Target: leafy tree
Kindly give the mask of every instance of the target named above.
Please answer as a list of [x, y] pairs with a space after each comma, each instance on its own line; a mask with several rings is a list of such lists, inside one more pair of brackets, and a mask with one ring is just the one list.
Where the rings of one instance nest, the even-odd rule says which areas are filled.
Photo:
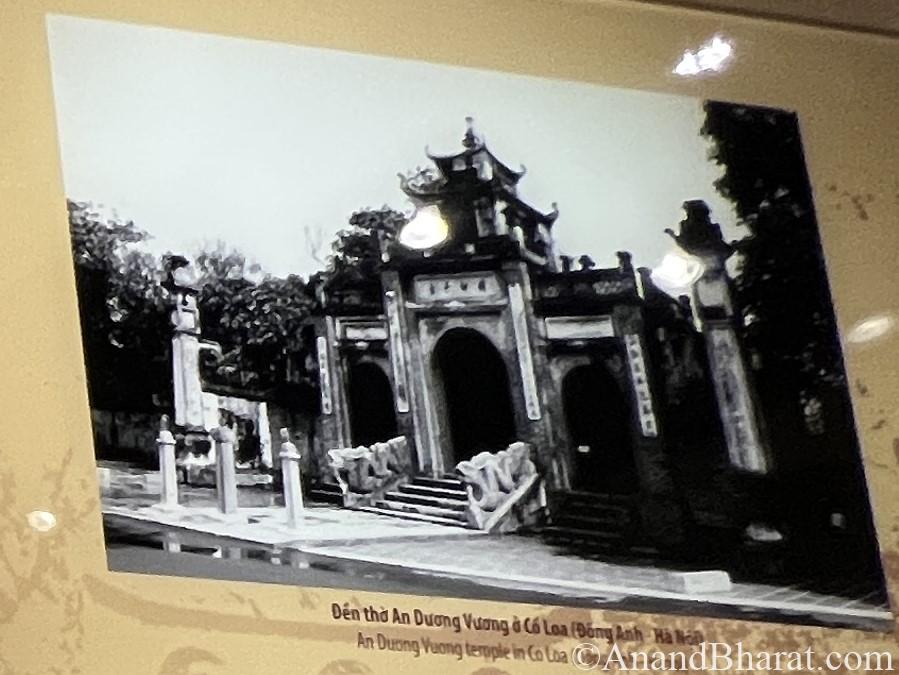
[[150, 411], [158, 403], [161, 386], [167, 376], [166, 361], [170, 334], [164, 292], [160, 286], [161, 272], [153, 257], [139, 248], [148, 236], [131, 222], [101, 215], [91, 204], [68, 200], [68, 210], [90, 400], [94, 408]]
[[706, 119], [701, 133], [715, 141], [711, 157], [724, 168], [716, 186], [720, 193], [732, 201], [738, 216], [750, 234], [735, 245], [739, 256], [735, 282], [737, 299], [745, 317], [745, 339], [750, 350], [763, 357], [762, 369], [781, 388], [790, 392], [795, 401], [805, 400], [823, 387], [844, 385], [843, 366], [812, 198], [796, 116], [785, 111], [711, 101], [705, 104]]
[[332, 245], [333, 253], [329, 261], [329, 275], [335, 279], [361, 280], [368, 279], [376, 275], [380, 268], [381, 260], [382, 243], [396, 237], [401, 227], [408, 221], [403, 214], [384, 205], [379, 209], [366, 208], [355, 212], [349, 217], [349, 227], [339, 231]]
[[228, 383], [259, 390], [266, 390], [286, 385], [290, 379], [291, 358], [302, 349], [301, 332], [312, 303], [303, 279], [296, 275], [280, 278], [267, 274], [256, 264], [250, 264], [243, 255], [220, 244], [216, 251], [199, 253], [195, 261], [201, 284], [199, 299], [203, 337], [218, 342], [222, 347], [223, 359], [207, 370], [212, 378]]
[[[805, 578], [843, 576], [848, 579], [868, 580], [880, 576], [876, 542], [865, 490], [865, 481], [828, 282], [796, 115], [786, 111], [718, 102], [706, 102], [703, 134], [714, 141], [712, 156], [724, 169], [716, 188], [731, 200], [749, 235], [735, 244], [739, 255], [735, 281], [736, 299], [744, 314], [743, 339], [749, 351], [754, 355], [755, 375], [769, 436], [774, 445], [779, 491], [769, 494], [769, 512], [785, 519], [796, 551], [795, 562]], [[848, 525], [842, 536], [826, 525], [834, 511], [845, 515]], [[820, 561], [820, 570], [808, 561]]]
[[[166, 275], [164, 261], [141, 249], [149, 235], [130, 221], [104, 216], [90, 204], [68, 201], [69, 216], [91, 405], [100, 409], [148, 412], [171, 405], [171, 328], [169, 320], [171, 300], [162, 283]], [[215, 250], [200, 253], [195, 259], [202, 286], [199, 295], [202, 337], [221, 344], [224, 358], [214, 363], [204, 363], [204, 375], [217, 382], [259, 391], [282, 390], [302, 378], [302, 369], [292, 369], [291, 355], [300, 352], [302, 326], [312, 303], [304, 281], [294, 274], [282, 279], [265, 273], [258, 265], [248, 263], [243, 255], [220, 244]]]

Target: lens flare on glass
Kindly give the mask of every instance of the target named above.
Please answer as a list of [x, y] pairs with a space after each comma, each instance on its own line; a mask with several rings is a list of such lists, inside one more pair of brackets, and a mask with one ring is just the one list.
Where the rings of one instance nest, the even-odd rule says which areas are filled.
[[860, 321], [851, 328], [847, 335], [847, 341], [854, 344], [863, 344], [884, 338], [895, 330], [899, 324], [895, 314], [891, 313], [884, 313], [882, 314], [874, 315]]
[[672, 71], [676, 74], [682, 76], [694, 76], [705, 73], [722, 71], [729, 62], [733, 54], [733, 44], [720, 36], [714, 36], [711, 41], [706, 43], [695, 52], [691, 50], [685, 51], [681, 59]]
[[664, 290], [674, 293], [682, 293], [688, 291], [692, 284], [699, 279], [704, 270], [702, 263], [696, 258], [679, 251], [673, 251], [665, 255], [659, 265], [652, 270], [651, 277], [654, 283]]
[[400, 243], [409, 248], [423, 250], [432, 248], [444, 242], [450, 233], [448, 225], [437, 207], [425, 207], [418, 210], [411, 220], [401, 229], [399, 236]]
[[30, 511], [25, 517], [30, 527], [40, 532], [47, 532], [51, 530], [56, 526], [57, 522], [55, 515], [49, 512], [40, 510]]

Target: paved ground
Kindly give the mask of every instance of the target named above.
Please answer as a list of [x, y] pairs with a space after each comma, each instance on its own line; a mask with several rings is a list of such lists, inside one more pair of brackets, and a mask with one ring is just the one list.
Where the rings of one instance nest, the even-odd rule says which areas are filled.
[[242, 507], [236, 515], [226, 517], [216, 511], [214, 491], [204, 487], [182, 490], [182, 507], [166, 509], [157, 506], [159, 487], [157, 477], [130, 470], [114, 469], [103, 499], [104, 512], [109, 517], [271, 547], [275, 558], [289, 557], [278, 552], [292, 552], [344, 562], [410, 570], [427, 575], [519, 591], [526, 589], [568, 598], [601, 598], [605, 601], [642, 597], [658, 612], [658, 602], [669, 602], [691, 613], [758, 617], [784, 621], [890, 629], [893, 620], [886, 606], [848, 588], [829, 596], [797, 588], [730, 582], [723, 572], [701, 573], [698, 579], [688, 573], [654, 567], [603, 562], [565, 553], [537, 539], [515, 535], [491, 536], [459, 528], [428, 524], [328, 506], [311, 506], [304, 524], [295, 531], [286, 526], [284, 512], [270, 491], [247, 488], [240, 490]]

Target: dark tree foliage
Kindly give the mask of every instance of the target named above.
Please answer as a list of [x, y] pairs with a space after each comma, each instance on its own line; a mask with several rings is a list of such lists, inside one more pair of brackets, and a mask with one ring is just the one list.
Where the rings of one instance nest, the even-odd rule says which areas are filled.
[[349, 218], [348, 227], [338, 231], [331, 245], [332, 252], [324, 269], [309, 278], [309, 294], [320, 302], [324, 299], [322, 292], [326, 291], [331, 305], [344, 304], [355, 307], [379, 305], [382, 300], [379, 274], [382, 264], [382, 252], [388, 249], [407, 219], [402, 213], [384, 206], [379, 209], [366, 208], [355, 212]]
[[399, 230], [408, 221], [403, 214], [383, 205], [380, 209], [362, 209], [353, 213], [349, 219], [349, 227], [339, 231], [332, 245], [333, 253], [330, 257], [328, 275], [336, 281], [344, 279], [349, 281], [369, 279], [378, 273], [381, 263], [382, 242], [396, 237]]
[[738, 269], [735, 281], [737, 299], [745, 320], [745, 341], [750, 350], [763, 357], [762, 370], [798, 401], [829, 387], [843, 385], [843, 366], [812, 200], [796, 115], [785, 111], [711, 101], [705, 104], [706, 119], [701, 133], [715, 141], [711, 157], [725, 169], [715, 187], [733, 202], [739, 218], [750, 234], [737, 243]]
[[[132, 222], [104, 217], [89, 204], [68, 201], [68, 208], [91, 407], [100, 409], [149, 413], [171, 405], [171, 300], [162, 283], [166, 275], [164, 261], [142, 250], [140, 245], [149, 237]], [[211, 382], [271, 394], [292, 401], [310, 399], [308, 392], [297, 392], [303, 385], [304, 369], [297, 368], [292, 356], [300, 351], [302, 326], [312, 302], [303, 280], [293, 274], [284, 279], [265, 274], [257, 265], [247, 263], [244, 256], [221, 245], [215, 250], [201, 253], [194, 259], [202, 286], [198, 299], [201, 313], [202, 338], [221, 343], [223, 359], [204, 362], [203, 373]]]
[[217, 251], [201, 253], [194, 259], [202, 287], [199, 296], [203, 338], [221, 344], [223, 358], [204, 369], [205, 375], [218, 382], [261, 392], [280, 389], [289, 384], [295, 384], [302, 379], [302, 372], [295, 369], [293, 356], [302, 348], [301, 332], [312, 303], [303, 279], [295, 274], [280, 278], [265, 274], [256, 264], [249, 264], [243, 255], [235, 251], [228, 252], [221, 244]]
[[131, 222], [103, 216], [89, 204], [69, 200], [68, 209], [90, 400], [93, 408], [149, 412], [158, 404], [161, 386], [168, 374], [167, 356], [170, 334], [164, 290], [160, 287], [161, 273], [152, 255], [140, 250], [139, 246], [148, 236]]
[[[784, 521], [787, 535], [792, 541], [793, 558], [787, 562], [808, 579], [818, 574], [846, 574], [846, 578], [871, 579], [880, 575], [874, 534], [837, 329], [796, 115], [785, 111], [719, 102], [706, 102], [703, 134], [714, 142], [712, 156], [724, 169], [716, 187], [731, 200], [749, 235], [735, 244], [739, 257], [735, 282], [736, 300], [744, 315], [743, 341], [752, 357], [764, 416], [775, 453], [775, 492], [749, 491], [770, 496], [766, 508], [773, 518]], [[830, 526], [830, 513], [844, 513], [848, 524], [844, 533]]]

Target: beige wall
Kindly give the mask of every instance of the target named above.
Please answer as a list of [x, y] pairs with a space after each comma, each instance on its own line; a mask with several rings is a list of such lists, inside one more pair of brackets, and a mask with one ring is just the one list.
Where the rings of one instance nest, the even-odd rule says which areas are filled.
[[899, 35], [899, 5], [893, 0], [634, 0], [732, 13], [795, 22], [802, 22], [813, 25], [850, 29], [895, 36]]

